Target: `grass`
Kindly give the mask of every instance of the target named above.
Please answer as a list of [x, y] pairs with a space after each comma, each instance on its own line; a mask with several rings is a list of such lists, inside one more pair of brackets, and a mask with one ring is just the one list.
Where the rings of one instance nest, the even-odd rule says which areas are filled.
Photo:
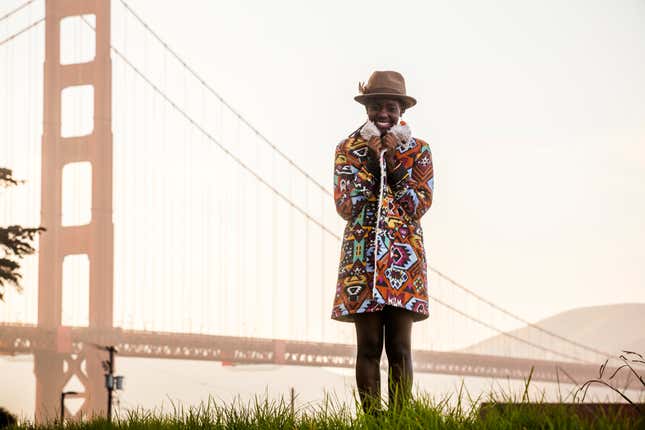
[[[543, 399], [531, 402], [528, 395], [529, 377], [522, 397], [504, 395], [501, 401], [514, 404], [513, 408], [489, 408], [486, 414], [480, 414], [479, 407], [481, 396], [474, 400], [462, 385], [454, 400], [450, 395], [438, 400], [422, 393], [399, 410], [385, 410], [375, 415], [362, 413], [356, 403], [351, 407], [328, 396], [319, 404], [292, 409], [290, 402], [283, 400], [273, 401], [256, 397], [253, 401], [245, 403], [239, 400], [227, 405], [212, 399], [197, 406], [186, 408], [173, 404], [172, 413], [166, 415], [160, 411], [131, 410], [116, 418], [111, 424], [101, 418], [79, 422], [66, 422], [64, 426], [57, 422], [39, 426], [29, 423], [23, 423], [7, 428], [14, 429], [130, 429], [287, 429], [491, 429], [499, 430], [510, 429], [645, 429], [645, 415], [639, 418], [608, 414], [598, 417], [592, 422], [586, 421], [563, 406], [541, 410], [532, 406], [543, 404]], [[494, 402], [492, 391], [486, 400]]]
[[[625, 350], [620, 356], [621, 364], [608, 378], [604, 378], [608, 360], [600, 366], [598, 378], [587, 381], [572, 392], [572, 399], [568, 404], [563, 398], [558, 385], [560, 403], [546, 403], [544, 390], [539, 399], [530, 400], [529, 389], [534, 368], [530, 372], [521, 395], [489, 391], [487, 398], [472, 398], [462, 382], [455, 399], [448, 395], [437, 401], [434, 397], [421, 393], [401, 407], [369, 413], [362, 412], [356, 396], [352, 408], [328, 394], [321, 404], [308, 404], [295, 409], [292, 402], [282, 399], [278, 401], [258, 398], [246, 403], [238, 400], [228, 405], [211, 398], [197, 406], [188, 408], [172, 403], [173, 411], [168, 415], [162, 411], [130, 410], [118, 416], [110, 423], [104, 418], [43, 424], [4, 422], [4, 429], [34, 430], [119, 429], [125, 430], [160, 429], [279, 429], [454, 429], [500, 430], [531, 429], [601, 429], [622, 430], [645, 429], [645, 413], [642, 409], [643, 403], [635, 402], [613, 384], [620, 371], [630, 372], [645, 388], [645, 379], [635, 370], [634, 365], [645, 364], [643, 355]], [[612, 409], [597, 411], [592, 415], [578, 414], [576, 407], [583, 403], [589, 386], [599, 384], [614, 391], [626, 401], [623, 409]], [[484, 399], [487, 406], [481, 408]]]
[[126, 429], [251, 429], [451, 429], [611, 429], [617, 430], [645, 428], [644, 417], [637, 419], [618, 416], [601, 416], [593, 422], [588, 422], [564, 409], [551, 411], [547, 414], [528, 408], [518, 408], [511, 411], [498, 411], [494, 409], [483, 418], [473, 412], [463, 414], [455, 409], [447, 413], [438, 405], [429, 403], [424, 399], [417, 399], [403, 409], [374, 416], [360, 413], [354, 417], [347, 408], [329, 410], [324, 407], [316, 410], [292, 414], [289, 405], [283, 402], [260, 402], [255, 404], [229, 406], [209, 404], [205, 406], [194, 407], [173, 415], [161, 415], [140, 411], [131, 412], [111, 424], [102, 418], [84, 422], [69, 422], [62, 426], [58, 422], [38, 427], [30, 423], [8, 428], [23, 429], [101, 429], [105, 428]]

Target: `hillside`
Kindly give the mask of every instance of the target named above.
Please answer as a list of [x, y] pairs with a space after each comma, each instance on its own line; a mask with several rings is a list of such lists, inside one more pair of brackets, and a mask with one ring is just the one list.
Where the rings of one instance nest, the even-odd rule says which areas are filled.
[[[582, 344], [616, 355], [622, 350], [630, 350], [645, 354], [645, 303], [627, 303], [578, 308], [566, 311], [540, 321], [535, 324], [545, 329]], [[508, 340], [507, 336], [497, 335], [463, 349], [459, 351], [486, 354], [494, 354], [500, 350], [500, 345], [507, 345], [512, 342], [512, 349], [520, 355], [531, 355], [531, 346]], [[542, 345], [551, 338], [528, 326], [508, 332], [514, 335]], [[570, 352], [572, 347], [562, 341], [552, 340], [548, 347], [559, 351]]]

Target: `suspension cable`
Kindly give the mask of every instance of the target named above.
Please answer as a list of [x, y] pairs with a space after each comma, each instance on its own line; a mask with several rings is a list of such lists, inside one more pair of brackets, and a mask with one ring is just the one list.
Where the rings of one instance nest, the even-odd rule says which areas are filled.
[[5, 21], [3, 20], [7, 19], [16, 13], [28, 6], [36, 0], [28, 0], [28, 1], [24, 3], [20, 6], [9, 12], [0, 18], [0, 22]]
[[1, 41], [0, 42], [0, 46], [1, 46], [16, 38], [18, 36], [35, 27], [39, 24], [45, 20], [45, 18], [43, 17], [17, 32]]

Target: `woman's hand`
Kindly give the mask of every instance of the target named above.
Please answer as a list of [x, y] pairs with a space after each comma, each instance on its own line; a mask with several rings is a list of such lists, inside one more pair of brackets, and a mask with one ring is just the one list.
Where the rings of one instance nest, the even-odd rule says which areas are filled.
[[387, 150], [384, 155], [388, 169], [394, 166], [396, 162], [396, 158], [394, 154], [397, 144], [397, 139], [392, 133], [388, 133], [381, 139], [382, 143], [382, 148]]
[[389, 132], [381, 139], [383, 147], [393, 154], [394, 151], [397, 145], [397, 138], [391, 133]]
[[369, 150], [370, 148], [377, 157], [378, 157], [381, 147], [381, 138], [377, 136], [372, 136], [367, 143]]

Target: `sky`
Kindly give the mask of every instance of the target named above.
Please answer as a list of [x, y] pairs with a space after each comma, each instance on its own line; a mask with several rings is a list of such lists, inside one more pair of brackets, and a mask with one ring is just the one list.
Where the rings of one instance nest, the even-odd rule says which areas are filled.
[[[128, 4], [229, 104], [274, 144], [325, 187], [332, 189], [334, 146], [365, 120], [364, 108], [353, 100], [360, 81], [366, 81], [373, 70], [396, 70], [405, 75], [407, 90], [419, 103], [403, 115], [416, 136], [430, 142], [436, 181], [433, 205], [422, 221], [429, 264], [491, 301], [533, 322], [574, 307], [645, 301], [645, 228], [645, 28], [645, 5], [642, 1], [500, 2], [324, 2], [237, 2], [128, 0]], [[176, 183], [161, 175], [177, 157], [167, 146], [186, 139], [205, 144], [207, 139], [185, 124], [174, 126], [179, 117], [152, 90], [132, 85], [138, 78], [113, 53], [115, 158], [116, 292], [117, 322], [134, 327], [163, 329], [152, 322], [172, 308], [202, 309], [201, 323], [180, 312], [173, 316], [177, 329], [195, 330], [193, 325], [210, 327], [236, 315], [234, 310], [208, 320], [206, 304], [236, 307], [248, 319], [263, 307], [274, 309], [273, 326], [240, 329], [240, 334], [281, 335], [299, 319], [325, 319], [325, 323], [310, 322], [320, 339], [338, 323], [327, 321], [339, 251], [334, 242], [323, 245], [327, 271], [315, 281], [313, 293], [322, 305], [313, 318], [306, 307], [288, 319], [281, 313], [297, 302], [292, 298], [281, 304], [255, 274], [229, 281], [253, 285], [254, 305], [245, 310], [233, 294], [173, 298], [156, 303], [156, 288], [170, 289], [182, 272], [172, 272], [162, 246], [135, 226], [154, 222], [137, 210], [144, 207], [169, 215], [153, 227], [155, 232], [171, 231], [166, 238], [180, 255], [195, 244], [205, 250], [210, 244], [198, 234], [232, 220], [214, 211], [221, 206], [253, 209], [237, 228], [268, 207], [266, 199], [246, 204], [234, 193], [222, 195], [214, 185], [202, 191], [209, 201], [182, 201], [185, 212], [174, 213], [161, 192], [181, 197], [191, 179]], [[256, 136], [229, 123], [209, 93], [172, 68], [171, 60], [125, 11], [120, 1], [113, 0], [113, 43], [194, 116], [224, 144], [232, 142], [233, 152], [259, 169], [268, 168]], [[215, 156], [212, 147], [182, 151], [196, 161], [184, 161], [198, 177], [218, 178], [234, 173], [234, 163]], [[189, 282], [206, 285], [212, 277], [224, 276], [208, 260], [227, 252], [220, 244], [202, 258], [181, 263], [197, 275]], [[288, 297], [305, 276], [298, 252], [281, 242], [280, 263], [291, 262]], [[17, 148], [5, 145], [2, 154], [23, 177], [32, 178], [35, 164]], [[2, 62], [15, 62], [38, 50], [38, 32], [22, 40], [29, 48], [0, 51]], [[192, 211], [203, 214], [188, 235], [198, 242], [183, 242], [171, 224]], [[302, 198], [296, 176], [272, 167], [271, 180], [277, 186], [287, 184], [293, 198]], [[260, 221], [229, 253], [239, 254], [267, 236]], [[328, 198], [316, 212], [340, 235], [343, 225]], [[15, 75], [0, 75], [7, 96], [1, 108], [10, 113], [20, 91], [9, 84]], [[258, 268], [272, 265], [271, 248], [256, 253]], [[218, 244], [234, 241], [235, 233], [219, 230]], [[30, 142], [37, 155], [41, 131], [31, 131]], [[136, 309], [120, 300], [129, 291], [137, 297]], [[7, 124], [3, 136], [9, 141], [18, 126]], [[87, 194], [87, 185], [76, 178], [76, 194]], [[352, 332], [345, 326], [335, 338], [351, 339]], [[4, 0], [2, 10], [9, 10], [21, 2]], [[73, 119], [82, 130], [84, 108]], [[78, 279], [88, 278], [82, 267], [74, 269]], [[27, 100], [36, 100], [40, 89], [31, 89]], [[300, 222], [279, 214], [278, 223]], [[77, 40], [72, 48], [82, 52], [87, 47]], [[148, 267], [161, 260], [160, 274]], [[88, 319], [80, 314], [69, 317], [71, 322]], [[41, 69], [40, 61], [32, 60], [31, 70]], [[28, 113], [37, 104], [21, 102]], [[31, 213], [37, 213], [37, 199], [31, 202]], [[138, 245], [123, 246], [129, 236]], [[37, 70], [28, 82], [39, 82]], [[38, 4], [29, 16], [39, 17]], [[273, 224], [282, 233], [285, 225]]]

